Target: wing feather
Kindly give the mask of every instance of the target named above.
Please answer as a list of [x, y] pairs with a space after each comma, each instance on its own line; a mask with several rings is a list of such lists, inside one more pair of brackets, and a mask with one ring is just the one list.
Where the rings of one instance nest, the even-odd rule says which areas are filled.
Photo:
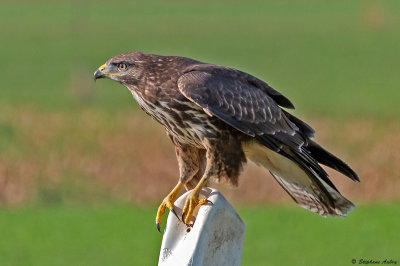
[[243, 132], [243, 128], [247, 129], [245, 133], [252, 136], [268, 134], [272, 135], [279, 132], [292, 135], [298, 130], [297, 126], [288, 119], [275, 101], [265, 91], [242, 79], [235, 79], [230, 76], [201, 71], [191, 71], [179, 77], [178, 86], [183, 95], [197, 104], [215, 115], [237, 129]]
[[[267, 165], [267, 169], [276, 168], [271, 173], [279, 183], [299, 205], [321, 215], [345, 215], [354, 205], [340, 194], [334, 185], [329, 179], [327, 172], [318, 164], [321, 163], [331, 167], [343, 173], [354, 180], [358, 180], [357, 175], [344, 163], [311, 140], [314, 135], [314, 130], [308, 125], [279, 107], [293, 107], [290, 101], [261, 81], [243, 72], [223, 67], [211, 65], [198, 65], [192, 67], [178, 79], [178, 88], [184, 96], [204, 109], [207, 113], [215, 116], [234, 128], [254, 138], [260, 144], [281, 155], [296, 165], [300, 170], [287, 175], [284, 170], [279, 169], [280, 165]], [[259, 164], [266, 164], [272, 158], [270, 153], [270, 157], [266, 156], [257, 159]]]
[[[314, 131], [310, 126], [279, 107], [295, 108], [290, 101], [266, 83], [246, 73], [230, 68], [207, 64], [195, 64], [188, 67], [179, 78], [177, 83], [180, 91], [185, 97], [201, 107], [209, 114], [214, 115], [229, 125], [252, 137], [270, 149], [296, 162], [305, 169], [310, 169], [326, 182], [332, 189], [337, 190], [329, 179], [327, 174], [317, 163], [321, 163], [339, 171], [354, 180], [358, 180], [357, 175], [344, 163], [311, 140], [314, 136]], [[311, 179], [314, 174], [310, 173]], [[287, 147], [290, 151], [288, 154]]]

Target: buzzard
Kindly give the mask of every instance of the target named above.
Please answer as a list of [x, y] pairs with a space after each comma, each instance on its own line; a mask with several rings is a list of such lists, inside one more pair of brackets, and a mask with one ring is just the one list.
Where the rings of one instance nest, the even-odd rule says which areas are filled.
[[168, 207], [174, 214], [174, 202], [183, 187], [192, 191], [187, 198], [183, 210], [182, 221], [188, 225], [196, 206], [205, 203], [205, 199], [199, 199], [199, 193], [211, 178], [217, 181], [225, 181], [236, 186], [240, 172], [248, 159], [267, 169], [276, 180], [298, 205], [322, 216], [330, 215], [345, 216], [355, 205], [340, 194], [320, 164], [325, 165], [338, 171], [355, 181], [359, 181], [357, 174], [345, 163], [312, 140], [315, 132], [310, 126], [290, 113], [285, 109], [295, 109], [290, 100], [261, 80], [249, 74], [232, 68], [200, 62], [189, 58], [174, 56], [162, 56], [138, 52], [130, 52], [113, 57], [95, 71], [93, 79], [108, 78], [114, 80], [127, 87], [141, 108], [149, 115], [164, 126], [169, 137], [174, 145], [180, 174], [178, 183], [162, 202], [157, 211], [156, 224], [159, 231], [162, 216]]

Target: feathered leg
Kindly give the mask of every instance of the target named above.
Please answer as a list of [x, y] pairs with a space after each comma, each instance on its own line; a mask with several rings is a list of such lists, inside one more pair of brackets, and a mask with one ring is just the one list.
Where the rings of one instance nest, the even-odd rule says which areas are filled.
[[210, 177], [214, 175], [214, 166], [213, 168], [215, 156], [214, 158], [213, 153], [208, 150], [206, 154], [207, 160], [207, 164], [203, 176], [200, 180], [196, 186], [188, 196], [187, 196], [183, 210], [182, 219], [184, 223], [188, 225], [189, 224], [194, 212], [195, 208], [200, 205], [207, 203], [207, 199], [199, 199], [200, 193], [203, 187], [207, 184]]
[[168, 208], [176, 215], [174, 208], [174, 204], [180, 191], [196, 174], [199, 170], [199, 150], [196, 148], [182, 145], [178, 143], [172, 138], [171, 138], [175, 145], [175, 150], [179, 166], [180, 176], [178, 184], [174, 188], [164, 199], [158, 209], [156, 217], [156, 225], [158, 230], [160, 231], [161, 220], [166, 208]]

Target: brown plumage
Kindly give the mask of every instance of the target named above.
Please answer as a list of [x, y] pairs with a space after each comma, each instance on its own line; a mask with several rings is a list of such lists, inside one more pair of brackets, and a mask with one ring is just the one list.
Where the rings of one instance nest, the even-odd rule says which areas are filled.
[[188, 189], [194, 189], [185, 206], [184, 211], [187, 215], [184, 221], [189, 223], [193, 207], [199, 203], [198, 193], [211, 177], [237, 186], [240, 172], [247, 158], [268, 169], [278, 182], [299, 205], [321, 215], [337, 215], [344, 216], [354, 205], [340, 194], [319, 164], [324, 164], [344, 174], [353, 180], [359, 180], [355, 172], [339, 159], [313, 141], [314, 130], [304, 122], [285, 111], [282, 107], [290, 109], [294, 108], [289, 100], [266, 83], [244, 72], [226, 67], [203, 63], [188, 58], [171, 56], [161, 56], [136, 52], [116, 56], [110, 59], [95, 72], [95, 79], [105, 77], [118, 81], [129, 89], [142, 109], [164, 126], [175, 147], [180, 171], [179, 184], [164, 200], [159, 209], [157, 219], [158, 225], [165, 207], [173, 209], [173, 203], [180, 189], [183, 185]]

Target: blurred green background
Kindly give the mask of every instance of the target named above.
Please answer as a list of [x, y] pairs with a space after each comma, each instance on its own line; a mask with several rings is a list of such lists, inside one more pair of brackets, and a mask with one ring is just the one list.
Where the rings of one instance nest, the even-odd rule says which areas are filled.
[[[262, 79], [291, 99], [297, 109], [295, 113], [308, 121], [316, 128], [319, 140], [350, 162], [361, 177], [362, 184], [344, 183], [339, 178], [339, 188], [359, 205], [346, 219], [334, 218], [323, 219], [294, 206], [274, 182], [253, 169], [245, 173], [242, 189], [227, 194], [247, 225], [242, 265], [350, 265], [352, 259], [399, 260], [400, 178], [399, 174], [400, 148], [400, 2], [396, 0], [373, 1], [317, 0], [253, 1], [2, 1], [0, 9], [0, 232], [0, 265], [153, 265], [157, 262], [161, 236], [155, 229], [153, 222], [157, 205], [177, 181], [177, 168], [172, 148], [161, 128], [142, 113], [127, 90], [120, 85], [110, 81], [92, 82], [93, 71], [113, 55], [129, 51], [140, 51], [158, 54], [187, 56], [201, 61], [238, 68]], [[261, 176], [252, 188], [251, 175]]]

